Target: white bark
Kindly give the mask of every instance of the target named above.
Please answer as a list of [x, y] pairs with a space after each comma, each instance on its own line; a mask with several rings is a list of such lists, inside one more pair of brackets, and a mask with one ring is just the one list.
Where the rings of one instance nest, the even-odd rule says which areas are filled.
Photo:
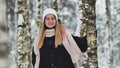
[[111, 19], [110, 18], [109, 28], [106, 26], [109, 24], [105, 24], [108, 18], [107, 19], [106, 13], [106, 9], [105, 11], [106, 5], [106, 4], [105, 0], [97, 0], [96, 7], [97, 21], [96, 19], [97, 25], [96, 23], [98, 32], [97, 34], [98, 38], [97, 36], [98, 42], [97, 40], [98, 48], [98, 56], [99, 68], [119, 68], [120, 66], [119, 58], [120, 56], [119, 43], [120, 45], [119, 41], [120, 42], [119, 40], [120, 36], [119, 38], [120, 33], [119, 28], [120, 30], [120, 24], [117, 22], [120, 22], [119, 15], [120, 17], [119, 10], [120, 12], [120, 7], [118, 7], [120, 2], [120, 1], [116, 0], [110, 0], [110, 7], [109, 5], [110, 9], [109, 7], [110, 11]]

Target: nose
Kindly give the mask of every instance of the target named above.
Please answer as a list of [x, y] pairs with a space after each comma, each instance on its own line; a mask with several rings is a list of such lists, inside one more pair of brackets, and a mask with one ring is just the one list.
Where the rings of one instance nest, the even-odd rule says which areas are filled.
[[49, 22], [53, 22], [52, 18], [51, 20], [50, 18]]

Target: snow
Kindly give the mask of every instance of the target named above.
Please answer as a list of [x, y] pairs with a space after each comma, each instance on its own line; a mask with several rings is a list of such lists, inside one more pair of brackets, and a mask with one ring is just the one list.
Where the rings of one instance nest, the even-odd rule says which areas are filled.
[[[120, 5], [120, 0], [110, 0], [111, 4], [110, 3], [111, 17], [110, 24], [111, 28], [110, 29], [112, 30], [111, 33], [113, 39], [109, 41], [112, 41], [110, 42], [108, 41], [109, 33], [108, 35], [109, 30], [106, 24], [107, 19], [106, 12], [106, 0], [96, 0], [96, 18], [97, 36], [97, 48], [98, 62], [99, 68], [120, 68], [120, 29], [119, 31], [120, 27], [120, 10], [119, 3]], [[82, 18], [82, 11], [79, 11], [78, 13], [79, 7], [77, 5], [82, 3], [77, 1], [79, 0], [58, 0], [58, 6], [59, 10], [58, 11], [60, 16], [59, 17], [64, 25], [69, 29], [71, 33], [77, 36], [80, 36], [80, 28], [82, 21], [78, 20]], [[8, 15], [9, 20], [8, 19], [9, 23], [7, 24], [10, 25], [10, 30], [9, 34], [10, 38], [10, 47], [11, 45], [10, 58], [11, 60], [4, 58], [0, 58], [0, 68], [9, 68], [5, 66], [12, 65], [9, 67], [13, 68], [17, 68], [16, 64], [12, 64], [15, 63], [16, 58], [11, 57], [16, 57], [16, 47], [15, 36], [16, 38], [15, 32], [15, 28], [13, 28], [15, 24], [13, 21], [10, 21], [12, 18], [12, 16], [10, 15]], [[31, 35], [33, 41], [36, 36], [38, 31], [39, 30], [37, 25], [36, 24], [37, 12], [35, 11], [39, 10], [37, 8], [38, 5], [37, 0], [34, 0], [34, 12], [33, 19], [29, 20], [31, 21], [31, 27], [30, 25], [31, 30], [31, 34], [27, 34], [30, 35]], [[52, 1], [53, 0], [42, 0], [40, 3], [44, 6], [41, 6], [42, 8], [43, 9], [50, 5]], [[23, 25], [24, 19], [22, 14], [18, 14], [18, 19], [17, 24], [19, 25]], [[6, 33], [2, 34], [1, 32], [1, 38], [3, 37], [7, 40], [8, 40], [6, 35], [7, 35]], [[19, 37], [17, 41], [22, 40], [22, 37]], [[1, 41], [0, 39], [0, 43], [5, 40], [3, 38]], [[3, 20], [1, 16], [0, 15], [0, 20]], [[17, 59], [20, 59], [21, 57], [20, 55]], [[112, 45], [110, 46], [109, 47], [109, 42]], [[46, 4], [47, 2], [49, 3], [48, 5]], [[17, 47], [18, 49], [22, 47]], [[17, 11], [15, 8], [15, 12]], [[2, 36], [5, 35], [6, 37]], [[29, 62], [25, 63], [28, 64]], [[21, 28], [18, 29], [21, 30]], [[1, 21], [0, 24], [1, 26]], [[19, 44], [18, 42], [17, 44]], [[91, 68], [93, 68], [92, 66]], [[71, 6], [73, 7], [70, 7]]]

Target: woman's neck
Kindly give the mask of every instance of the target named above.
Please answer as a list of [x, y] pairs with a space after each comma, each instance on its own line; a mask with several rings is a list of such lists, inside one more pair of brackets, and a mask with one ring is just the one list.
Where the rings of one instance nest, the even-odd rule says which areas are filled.
[[50, 28], [46, 26], [45, 25], [45, 29], [55, 29], [56, 26]]

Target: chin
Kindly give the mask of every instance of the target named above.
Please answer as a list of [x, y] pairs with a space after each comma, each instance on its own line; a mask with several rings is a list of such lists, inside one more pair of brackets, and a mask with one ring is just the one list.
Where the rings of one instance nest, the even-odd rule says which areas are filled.
[[51, 29], [56, 27], [54, 26], [48, 26], [50, 27], [46, 26], [45, 25], [45, 29]]

